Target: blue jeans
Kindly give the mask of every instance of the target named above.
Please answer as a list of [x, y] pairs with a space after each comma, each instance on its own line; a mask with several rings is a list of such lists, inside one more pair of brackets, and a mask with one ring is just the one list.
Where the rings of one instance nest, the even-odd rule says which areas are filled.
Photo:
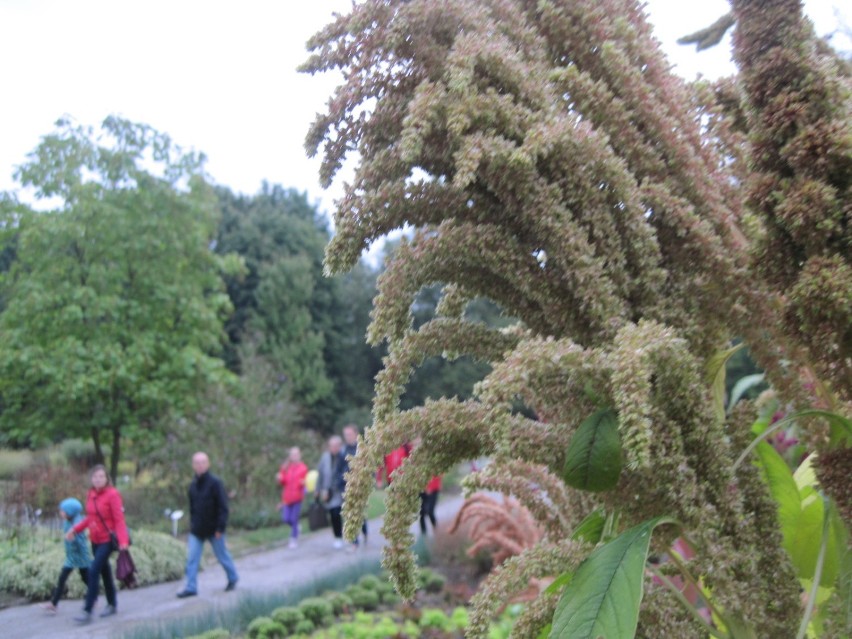
[[[186, 568], [186, 592], [197, 592], [197, 574], [203, 550], [203, 544], [205, 540], [190, 534], [188, 540], [188, 554]], [[225, 543], [225, 536], [223, 535], [218, 538], [214, 537], [209, 538], [215, 556], [226, 572], [229, 583], [234, 583], [239, 579], [233, 561]]]
[[88, 586], [83, 609], [87, 612], [91, 612], [99, 593], [99, 581], [103, 578], [104, 587], [107, 603], [113, 607], [117, 606], [115, 585], [109, 558], [112, 552], [111, 542], [98, 544], [92, 543], [93, 559], [88, 571]]

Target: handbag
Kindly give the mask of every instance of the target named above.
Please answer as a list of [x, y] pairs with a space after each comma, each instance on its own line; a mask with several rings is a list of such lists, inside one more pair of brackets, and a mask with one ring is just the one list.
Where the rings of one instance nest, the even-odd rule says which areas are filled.
[[116, 578], [128, 589], [133, 589], [138, 585], [135, 578], [136, 568], [131, 556], [129, 550], [120, 550], [116, 564]]
[[314, 500], [310, 505], [308, 509], [308, 519], [309, 529], [313, 531], [328, 527], [329, 525], [328, 517], [326, 508], [317, 500]]

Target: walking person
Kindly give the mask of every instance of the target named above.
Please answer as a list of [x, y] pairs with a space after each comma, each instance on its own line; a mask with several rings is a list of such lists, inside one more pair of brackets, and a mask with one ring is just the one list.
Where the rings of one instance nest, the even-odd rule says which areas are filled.
[[288, 548], [295, 549], [298, 544], [300, 511], [306, 488], [306, 477], [308, 473], [308, 467], [302, 462], [300, 449], [296, 446], [290, 449], [287, 462], [282, 465], [277, 475], [277, 481], [282, 486], [281, 507], [282, 522], [291, 526], [291, 533]]
[[[345, 475], [349, 469], [349, 458], [353, 457], [357, 454], [358, 435], [359, 435], [357, 427], [353, 424], [348, 424], [342, 429], [344, 444], [342, 452], [343, 459], [343, 463], [340, 467], [338, 475], [338, 481], [341, 485], [341, 492], [345, 494], [345, 488], [346, 482]], [[362, 524], [363, 543], [366, 545], [368, 532], [367, 527], [367, 520], [365, 519]], [[357, 548], [360, 540], [356, 539], [351, 546], [350, 550]]]
[[428, 518], [431, 523], [433, 535], [435, 533], [436, 525], [436, 521], [435, 510], [442, 484], [442, 475], [437, 475], [432, 477], [430, 481], [427, 485], [425, 491], [420, 493], [421, 504], [420, 515], [420, 525], [421, 533], [425, 536], [427, 532], [426, 519]]
[[235, 589], [239, 579], [231, 556], [227, 549], [225, 535], [228, 517], [228, 499], [222, 481], [209, 471], [210, 464], [209, 457], [204, 452], [197, 452], [192, 459], [192, 466], [195, 474], [188, 491], [190, 510], [190, 534], [188, 538], [188, 545], [186, 569], [186, 583], [184, 589], [177, 594], [178, 599], [197, 595], [197, 575], [205, 540], [209, 541], [217, 559], [227, 574], [226, 592]]
[[99, 616], [104, 617], [116, 614], [117, 610], [116, 588], [109, 559], [114, 550], [126, 550], [129, 546], [129, 537], [125, 521], [122, 499], [118, 490], [112, 485], [104, 465], [97, 465], [90, 472], [91, 487], [88, 492], [86, 506], [86, 516], [70, 528], [66, 535], [66, 541], [72, 541], [88, 527], [93, 558], [88, 570], [87, 592], [85, 597], [83, 613], [75, 618], [76, 623], [85, 624], [92, 622], [92, 612], [99, 593], [99, 581], [103, 581], [107, 605]]
[[334, 548], [339, 549], [343, 547], [342, 530], [343, 530], [341, 513], [342, 501], [342, 492], [343, 486], [339, 479], [341, 475], [340, 469], [344, 462], [342, 452], [343, 442], [340, 436], [333, 436], [328, 439], [327, 448], [321, 456], [318, 467], [317, 491], [319, 499], [328, 512], [334, 537]]
[[[59, 601], [65, 593], [67, 579], [74, 570], [78, 570], [83, 583], [88, 587], [88, 571], [92, 558], [85, 535], [81, 534], [64, 540], [66, 558], [60, 573], [57, 584], [50, 601], [43, 606], [49, 613], [56, 613]], [[60, 503], [59, 512], [63, 520], [63, 532], [67, 535], [73, 526], [82, 520], [82, 504], [76, 498], [67, 498]]]

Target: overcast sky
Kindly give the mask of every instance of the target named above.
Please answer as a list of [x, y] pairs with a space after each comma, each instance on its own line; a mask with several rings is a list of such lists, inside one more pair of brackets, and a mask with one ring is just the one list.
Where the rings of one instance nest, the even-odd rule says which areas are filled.
[[[64, 113], [87, 125], [98, 125], [107, 114], [118, 114], [168, 133], [178, 144], [204, 152], [209, 157], [208, 170], [214, 181], [245, 193], [255, 193], [264, 179], [306, 191], [328, 212], [340, 191], [339, 183], [325, 194], [318, 185], [318, 161], [307, 159], [302, 146], [307, 128], [332, 91], [336, 78], [303, 76], [294, 70], [306, 57], [304, 42], [337, 12], [347, 10], [350, 0], [248, 0], [225, 2], [211, 0], [0, 0], [0, 67], [2, 82], [0, 105], [0, 191], [15, 188], [11, 173]], [[727, 1], [650, 0], [649, 13], [665, 50], [681, 74], [692, 79], [699, 71], [709, 78], [731, 73], [729, 37], [720, 47], [700, 54], [674, 43], [678, 37], [708, 25], [728, 10]], [[805, 4], [821, 35], [835, 29], [834, 1], [812, 0]]]

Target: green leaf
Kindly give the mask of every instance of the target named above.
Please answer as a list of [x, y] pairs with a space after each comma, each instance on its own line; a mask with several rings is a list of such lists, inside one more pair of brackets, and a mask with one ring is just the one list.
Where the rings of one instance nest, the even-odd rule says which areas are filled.
[[715, 354], [709, 359], [706, 366], [707, 380], [712, 389], [712, 398], [715, 414], [719, 422], [724, 422], [726, 413], [725, 410], [725, 397], [726, 363], [737, 352], [745, 347], [744, 343], [741, 344]]
[[618, 429], [617, 414], [612, 409], [608, 408], [596, 412], [582, 422], [572, 439], [567, 452], [563, 475], [564, 481], [571, 486], [579, 489], [597, 492], [611, 489], [617, 484], [622, 468], [622, 450]]
[[572, 539], [580, 541], [586, 541], [592, 544], [596, 544], [600, 542], [602, 538], [606, 522], [606, 517], [601, 510], [595, 510], [582, 520], [571, 535]]
[[798, 578], [804, 580], [813, 579], [821, 543], [825, 516], [829, 517], [829, 531], [824, 566], [819, 586], [830, 587], [837, 578], [843, 551], [846, 544], [846, 532], [833, 504], [826, 513], [823, 499], [816, 489], [816, 479], [812, 466], [812, 455], [793, 473], [780, 455], [767, 442], [762, 442], [755, 448], [771, 493], [778, 507], [778, 514], [784, 549], [790, 557]]
[[765, 442], [761, 442], [756, 450], [764, 476], [773, 497], [778, 507], [779, 523], [785, 539], [794, 531], [801, 514], [801, 497], [792, 472], [787, 464], [774, 448]]
[[658, 517], [628, 530], [610, 542], [596, 549], [577, 569], [572, 580], [563, 593], [557, 606], [550, 635], [552, 639], [570, 638], [575, 639], [633, 639], [638, 621], [639, 609], [643, 594], [645, 564], [653, 528], [664, 523], [675, 523], [669, 517]]

